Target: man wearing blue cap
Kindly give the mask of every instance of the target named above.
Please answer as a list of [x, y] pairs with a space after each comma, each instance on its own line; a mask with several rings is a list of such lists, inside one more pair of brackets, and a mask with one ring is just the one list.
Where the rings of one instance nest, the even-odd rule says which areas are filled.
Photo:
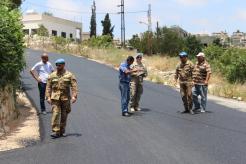
[[192, 89], [193, 83], [192, 74], [194, 67], [193, 63], [189, 60], [188, 59], [188, 54], [185, 52], [181, 52], [179, 55], [180, 59], [180, 63], [179, 63], [176, 68], [175, 79], [176, 84], [178, 79], [179, 80], [180, 86], [180, 91], [181, 95], [185, 110], [181, 113], [187, 113], [194, 114], [193, 110], [192, 109], [193, 104], [192, 99]]
[[[52, 132], [51, 137], [56, 138], [63, 136], [66, 136], [65, 133], [66, 124], [67, 120], [67, 116], [71, 111], [71, 107], [70, 102], [75, 103], [77, 99], [78, 90], [77, 87], [77, 82], [75, 76], [70, 72], [65, 69], [65, 60], [63, 59], [59, 59], [55, 62], [57, 69], [57, 70], [51, 74], [50, 75], [48, 79], [46, 91], [46, 97], [49, 104], [51, 104], [52, 108], [52, 118], [51, 122], [52, 126]], [[70, 89], [72, 93], [70, 95]]]

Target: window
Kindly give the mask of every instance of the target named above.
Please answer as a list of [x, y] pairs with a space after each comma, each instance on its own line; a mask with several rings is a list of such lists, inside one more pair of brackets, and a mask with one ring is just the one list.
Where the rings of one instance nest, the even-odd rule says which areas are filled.
[[23, 29], [23, 33], [26, 35], [29, 35], [29, 29]]
[[73, 37], [73, 34], [70, 33], [70, 39], [74, 38]]
[[66, 32], [61, 32], [61, 36], [64, 38], [66, 38]]
[[52, 30], [52, 36], [57, 36], [57, 31], [56, 30]]
[[31, 35], [33, 35], [37, 34], [37, 29], [31, 29]]

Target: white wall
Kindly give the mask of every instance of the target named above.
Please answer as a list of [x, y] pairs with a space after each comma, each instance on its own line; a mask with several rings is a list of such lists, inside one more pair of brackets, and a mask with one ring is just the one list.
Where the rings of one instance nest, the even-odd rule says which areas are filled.
[[[48, 29], [50, 35], [52, 35], [52, 30], [58, 31], [57, 32], [57, 36], [61, 36], [61, 33], [64, 32], [66, 33], [66, 38], [70, 38], [70, 34], [72, 34], [74, 39], [81, 39], [81, 35], [80, 38], [78, 38], [77, 29], [80, 29], [80, 35], [82, 32], [82, 26], [80, 23], [74, 22], [67, 20], [59, 18], [47, 16], [33, 15], [28, 15], [23, 17], [23, 21], [24, 27], [23, 29], [29, 29], [29, 34], [31, 34], [31, 29], [37, 29], [41, 23], [42, 24]], [[76, 37], [77, 35], [77, 38]]]

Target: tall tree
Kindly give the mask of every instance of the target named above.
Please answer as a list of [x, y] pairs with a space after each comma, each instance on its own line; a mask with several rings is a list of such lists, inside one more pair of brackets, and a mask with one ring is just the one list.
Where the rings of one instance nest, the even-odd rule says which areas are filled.
[[108, 13], [107, 13], [103, 21], [101, 21], [103, 28], [102, 35], [109, 35], [113, 38], [114, 25], [112, 28], [111, 23], [111, 21]]
[[95, 1], [93, 1], [92, 10], [92, 12], [90, 24], [90, 37], [91, 37], [95, 36], [96, 38], [96, 30], [97, 32], [96, 28], [97, 24], [96, 23], [96, 6]]

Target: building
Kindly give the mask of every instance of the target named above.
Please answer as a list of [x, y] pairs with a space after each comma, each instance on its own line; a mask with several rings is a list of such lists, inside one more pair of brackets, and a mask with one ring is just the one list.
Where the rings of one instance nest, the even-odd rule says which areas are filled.
[[233, 46], [240, 47], [245, 47], [246, 45], [246, 34], [244, 32], [240, 32], [238, 29], [235, 33], [234, 31], [231, 37], [231, 41]]
[[90, 32], [82, 32], [82, 41], [87, 40], [91, 39], [90, 38]]
[[216, 38], [219, 38], [220, 39], [220, 43], [223, 45], [228, 45], [226, 46], [230, 45], [229, 41], [230, 43], [230, 38], [227, 32], [220, 31], [222, 32], [216, 32], [212, 33], [212, 36]]
[[171, 25], [170, 29], [177, 33], [179, 36], [180, 37], [184, 38], [188, 36], [189, 35], [187, 31], [186, 31], [182, 28], [176, 25], [172, 26]]
[[23, 30], [26, 35], [35, 35], [37, 32], [37, 30], [41, 24], [45, 26], [48, 30], [50, 36], [59, 36], [76, 40], [82, 40], [82, 23], [68, 20], [52, 16], [53, 15], [41, 14], [37, 13], [34, 11], [28, 11], [24, 16], [23, 14], [22, 20], [23, 26], [24, 24]]

